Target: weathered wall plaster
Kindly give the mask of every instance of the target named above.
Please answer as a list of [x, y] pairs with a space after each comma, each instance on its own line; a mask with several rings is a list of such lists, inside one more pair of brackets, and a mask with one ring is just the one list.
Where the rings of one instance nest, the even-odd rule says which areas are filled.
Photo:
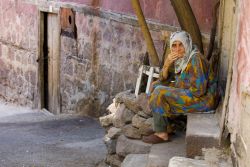
[[[125, 1], [120, 1], [121, 5], [115, 8], [111, 1], [78, 1], [64, 2], [56, 1], [6, 0], [0, 0], [0, 26], [1, 30], [0, 35], [0, 71], [1, 75], [0, 86], [0, 96], [6, 100], [24, 105], [37, 107], [38, 94], [38, 42], [39, 10], [46, 11], [52, 6], [54, 12], [58, 11], [60, 6], [69, 7], [73, 9], [76, 13], [76, 19], [77, 37], [76, 39], [61, 35], [61, 54], [60, 77], [61, 83], [60, 88], [62, 112], [66, 113], [71, 112], [86, 112], [83, 114], [95, 116], [100, 115], [100, 105], [108, 104], [114, 95], [119, 92], [128, 89], [133, 89], [135, 86], [136, 79], [139, 66], [146, 52], [146, 46], [141, 31], [134, 18], [127, 15], [119, 14], [111, 12], [131, 14], [132, 10], [130, 6], [130, 2], [126, 1], [125, 9], [122, 8]], [[169, 4], [162, 4], [164, 1], [154, 1], [156, 4], [146, 1], [142, 1], [144, 10], [146, 10], [146, 16], [163, 23], [167, 22], [166, 18], [170, 18], [174, 20], [171, 14], [165, 16], [165, 7], [171, 11]], [[150, 24], [152, 36], [158, 52], [161, 57], [164, 43], [161, 31], [165, 31], [166, 36], [169, 36], [170, 32], [177, 29], [168, 25], [159, 24], [151, 21]], [[209, 1], [207, 9], [201, 11], [208, 20], [211, 24], [210, 16], [207, 16], [208, 10], [212, 8]], [[207, 46], [207, 35], [204, 40]], [[85, 5], [95, 6], [89, 7]], [[100, 6], [101, 8], [94, 8]], [[84, 4], [83, 6], [78, 4]]]
[[0, 96], [8, 101], [14, 102], [25, 105], [32, 106], [36, 90], [37, 78], [37, 65], [36, 61], [37, 57], [37, 14], [37, 10], [36, 6], [24, 3], [20, 0], [16, 1], [5, 0], [1, 0], [0, 3], [0, 66]]
[[[173, 26], [179, 26], [178, 21], [171, 4], [170, 0], [140, 0], [141, 6], [146, 18], [152, 19], [156, 21], [161, 23], [166, 24]], [[209, 34], [212, 26], [212, 11], [214, 6], [217, 1], [217, 0], [204, 1], [190, 0], [189, 0], [200, 27], [201, 31]], [[60, 0], [63, 2], [73, 2], [81, 4], [97, 6], [105, 10], [109, 10], [114, 12], [132, 15], [134, 15], [133, 9], [131, 5], [131, 0], [122, 0], [117, 3], [117, 0]]]
[[244, 167], [249, 165], [249, 157], [250, 143], [249, 139], [250, 135], [249, 129], [250, 113], [249, 115], [250, 102], [250, 98], [249, 94], [250, 88], [250, 67], [249, 69], [250, 63], [250, 58], [249, 54], [250, 50], [250, 23], [249, 19], [250, 15], [250, 2], [247, 0], [243, 0], [238, 2], [240, 12], [238, 26], [238, 37], [235, 42], [237, 43], [234, 57], [232, 82], [230, 94], [229, 105], [228, 121], [228, 125], [231, 135], [231, 140], [233, 144], [234, 149], [236, 150], [240, 166]]

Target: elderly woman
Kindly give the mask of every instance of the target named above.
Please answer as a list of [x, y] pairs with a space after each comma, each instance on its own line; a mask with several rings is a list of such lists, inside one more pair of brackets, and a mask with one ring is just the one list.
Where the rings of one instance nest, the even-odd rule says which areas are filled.
[[[208, 61], [206, 59], [192, 43], [192, 39], [188, 33], [184, 31], [179, 31], [172, 34], [170, 38], [170, 53], [166, 59], [160, 75], [160, 80], [153, 84], [153, 89], [149, 100], [149, 104], [153, 114], [154, 124], [154, 129], [155, 133], [149, 136], [143, 138], [143, 142], [154, 144], [169, 141], [169, 135], [167, 131], [171, 117], [187, 113], [200, 112], [207, 112], [214, 109], [217, 103], [216, 101], [217, 93], [216, 94], [217, 83], [214, 76], [214, 73], [210, 70]], [[170, 74], [170, 66], [174, 64], [174, 80], [170, 83], [168, 82]]]

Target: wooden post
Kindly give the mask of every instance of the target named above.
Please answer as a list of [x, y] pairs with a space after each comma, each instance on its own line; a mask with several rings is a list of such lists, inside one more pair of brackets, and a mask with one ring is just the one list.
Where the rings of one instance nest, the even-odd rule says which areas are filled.
[[156, 66], [159, 67], [159, 59], [151, 36], [146, 22], [140, 4], [139, 0], [131, 0], [132, 4], [133, 7], [136, 14], [137, 15], [139, 24], [142, 30], [142, 32], [146, 41], [148, 52], [151, 58], [152, 64], [152, 66]]
[[192, 9], [188, 1], [189, 0], [171, 0], [171, 3], [174, 9], [178, 19], [180, 25], [183, 30], [187, 31], [191, 35], [193, 42], [193, 43], [197, 45], [201, 53], [204, 54], [203, 46], [202, 41], [201, 33], [195, 17], [193, 13]]
[[206, 58], [207, 58], [209, 61], [212, 56], [214, 48], [215, 38], [216, 34], [217, 22], [218, 21], [217, 18], [218, 10], [220, 5], [220, 1], [218, 1], [215, 6], [214, 8], [213, 15], [213, 24], [210, 35], [210, 41], [207, 54]]

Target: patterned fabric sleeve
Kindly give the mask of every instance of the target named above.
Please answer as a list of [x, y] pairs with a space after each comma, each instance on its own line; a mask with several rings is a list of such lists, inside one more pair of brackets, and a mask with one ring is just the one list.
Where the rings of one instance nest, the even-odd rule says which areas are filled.
[[159, 74], [159, 80], [162, 82], [172, 80], [174, 79], [174, 65], [173, 64], [169, 67], [168, 74], [168, 78], [166, 79], [163, 78], [163, 73], [162, 68]]
[[163, 82], [165, 80], [167, 79], [164, 79], [163, 75], [163, 71], [161, 70], [159, 74], [159, 81]]
[[197, 54], [196, 56], [195, 54], [191, 60], [191, 67], [189, 72], [190, 76], [190, 82], [191, 86], [189, 89], [193, 95], [193, 96], [198, 97], [200, 97], [206, 93], [207, 89], [207, 82], [208, 82], [206, 73], [207, 71], [206, 66], [202, 60], [201, 55]]

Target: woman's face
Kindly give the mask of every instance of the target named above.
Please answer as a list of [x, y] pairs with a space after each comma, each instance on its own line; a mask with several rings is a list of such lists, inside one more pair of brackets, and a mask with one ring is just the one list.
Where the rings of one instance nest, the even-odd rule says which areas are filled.
[[183, 44], [181, 43], [183, 42], [178, 41], [174, 41], [171, 48], [171, 52], [173, 52], [177, 53], [179, 58], [182, 58], [183, 57], [185, 53], [185, 49]]

